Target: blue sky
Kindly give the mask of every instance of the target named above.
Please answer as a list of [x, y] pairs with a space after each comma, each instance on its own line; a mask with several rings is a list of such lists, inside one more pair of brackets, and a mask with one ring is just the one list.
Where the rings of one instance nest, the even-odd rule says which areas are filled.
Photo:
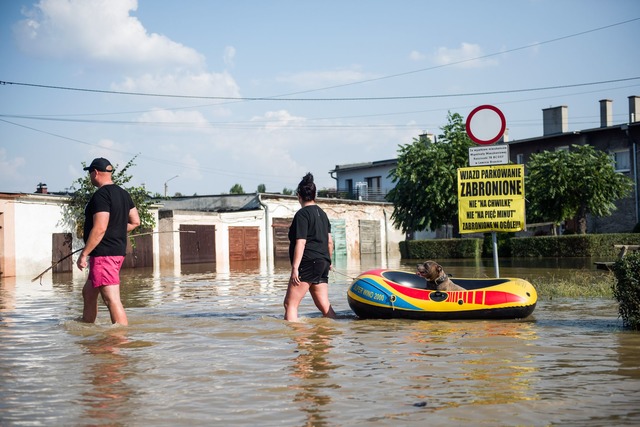
[[38, 183], [46, 183], [50, 191], [65, 191], [82, 173], [81, 164], [101, 155], [122, 166], [137, 154], [132, 183], [162, 194], [168, 180], [168, 194], [222, 194], [239, 182], [246, 192], [254, 192], [260, 183], [273, 192], [295, 187], [305, 172], [312, 171], [319, 188], [336, 187], [329, 173], [336, 165], [395, 158], [400, 144], [409, 144], [423, 132], [439, 134], [449, 111], [466, 117], [476, 106], [490, 103], [505, 114], [510, 141], [542, 135], [542, 108], [567, 105], [570, 131], [599, 127], [599, 99], [612, 99], [615, 125], [628, 121], [628, 96], [640, 94], [640, 56], [637, 52], [640, 32], [640, 0], [543, 0], [499, 1], [353, 0], [349, 1], [253, 0], [62, 0], [0, 1], [0, 81], [9, 83], [0, 86], [0, 192], [34, 192]]

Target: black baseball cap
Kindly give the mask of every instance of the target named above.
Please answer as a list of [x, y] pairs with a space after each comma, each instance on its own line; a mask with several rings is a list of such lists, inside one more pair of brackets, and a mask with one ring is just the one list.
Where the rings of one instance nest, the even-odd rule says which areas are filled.
[[87, 171], [96, 170], [104, 172], [113, 172], [114, 170], [113, 166], [111, 165], [110, 161], [104, 158], [95, 158], [88, 167], [83, 168], [83, 170]]

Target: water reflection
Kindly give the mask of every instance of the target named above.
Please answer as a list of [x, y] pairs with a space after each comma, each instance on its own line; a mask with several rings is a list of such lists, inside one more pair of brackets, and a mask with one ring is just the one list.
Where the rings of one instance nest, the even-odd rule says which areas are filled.
[[337, 367], [330, 362], [330, 353], [333, 348], [332, 339], [338, 332], [331, 325], [331, 320], [321, 319], [304, 323], [293, 323], [289, 325], [294, 331], [293, 339], [297, 346], [297, 355], [293, 362], [291, 375], [299, 380], [298, 384], [293, 386], [297, 391], [294, 401], [300, 404], [300, 409], [307, 415], [306, 425], [321, 427], [333, 424], [327, 415], [327, 406], [331, 403], [332, 399], [326, 391], [332, 388], [341, 388], [331, 380], [330, 372]]
[[[290, 267], [286, 263], [276, 267], [235, 265], [225, 272], [202, 270], [183, 275], [170, 272], [124, 270], [122, 292], [132, 324], [127, 328], [111, 327], [104, 312], [95, 326], [74, 321], [81, 311], [83, 277], [46, 279], [42, 285], [9, 278], [0, 279], [0, 424], [19, 426], [44, 425], [111, 425], [198, 426], [221, 425], [248, 426], [437, 425], [638, 425], [640, 418], [640, 334], [622, 329], [615, 302], [609, 299], [557, 299], [541, 301], [527, 321], [458, 321], [356, 320], [346, 301], [347, 275], [352, 277], [376, 265], [343, 265], [331, 278], [329, 293], [340, 319], [320, 319], [311, 300], [304, 301], [301, 310], [307, 321], [293, 324], [282, 321], [282, 303]], [[527, 274], [553, 271], [539, 265], [512, 266]], [[449, 269], [459, 276], [478, 265], [453, 264]], [[413, 263], [406, 265], [407, 272], [416, 269]]]
[[11, 313], [15, 309], [16, 301], [15, 303], [16, 277], [11, 277], [9, 278], [2, 278], [0, 281], [0, 320], [7, 321], [7, 318], [5, 318], [4, 313]]
[[640, 333], [631, 331], [622, 331], [617, 334], [618, 347], [617, 345], [618, 361], [619, 365], [618, 369], [618, 373], [631, 379], [640, 380], [640, 363], [638, 362], [640, 349]]
[[95, 338], [82, 339], [78, 342], [86, 351], [86, 366], [83, 372], [84, 378], [83, 382], [90, 385], [79, 400], [84, 410], [82, 418], [88, 421], [86, 425], [125, 425], [132, 412], [132, 406], [128, 401], [137, 394], [131, 384], [135, 383], [134, 378], [135, 369], [130, 366], [131, 361], [123, 350], [130, 342], [125, 328], [114, 328]]

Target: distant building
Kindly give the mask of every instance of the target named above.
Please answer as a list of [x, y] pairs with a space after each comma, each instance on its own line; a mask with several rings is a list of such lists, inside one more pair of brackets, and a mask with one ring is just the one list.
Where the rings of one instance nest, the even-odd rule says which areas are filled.
[[[610, 216], [602, 218], [589, 217], [587, 223], [589, 233], [630, 232], [640, 220], [640, 206], [638, 190], [640, 183], [638, 164], [640, 157], [639, 153], [640, 135], [640, 96], [630, 96], [628, 122], [621, 124], [612, 124], [612, 101], [606, 99], [600, 100], [600, 127], [576, 131], [569, 131], [568, 106], [560, 106], [543, 109], [543, 136], [513, 141], [509, 142], [509, 154], [511, 162], [525, 165], [532, 154], [549, 151], [570, 149], [571, 145], [590, 145], [609, 154], [616, 171], [629, 177], [634, 181], [635, 187], [631, 196], [615, 203], [618, 209]], [[572, 224], [568, 224], [568, 228], [572, 229]]]
[[[386, 200], [386, 194], [396, 186], [390, 177], [390, 173], [397, 165], [397, 158], [392, 159], [348, 164], [336, 165], [334, 169], [329, 172], [332, 178], [336, 180], [337, 197], [345, 199], [382, 202]], [[425, 133], [419, 136], [419, 140], [428, 143], [434, 141], [434, 135]]]
[[391, 159], [377, 161], [352, 164], [336, 165], [335, 169], [329, 172], [336, 181], [336, 186], [339, 198], [366, 201], [385, 201], [385, 196], [395, 186], [388, 175], [391, 170], [397, 166], [397, 159]]

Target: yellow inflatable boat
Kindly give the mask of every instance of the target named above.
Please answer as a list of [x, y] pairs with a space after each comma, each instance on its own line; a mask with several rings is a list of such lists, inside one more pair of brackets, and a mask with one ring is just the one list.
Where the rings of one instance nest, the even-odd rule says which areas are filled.
[[488, 278], [484, 279], [454, 278], [454, 282], [467, 290], [451, 292], [428, 290], [426, 280], [415, 274], [396, 270], [374, 269], [363, 273], [354, 279], [347, 292], [348, 304], [359, 318], [402, 318], [426, 320], [467, 319], [509, 319], [526, 318], [534, 311], [537, 300], [537, 293], [532, 284], [525, 280], [512, 278]]

